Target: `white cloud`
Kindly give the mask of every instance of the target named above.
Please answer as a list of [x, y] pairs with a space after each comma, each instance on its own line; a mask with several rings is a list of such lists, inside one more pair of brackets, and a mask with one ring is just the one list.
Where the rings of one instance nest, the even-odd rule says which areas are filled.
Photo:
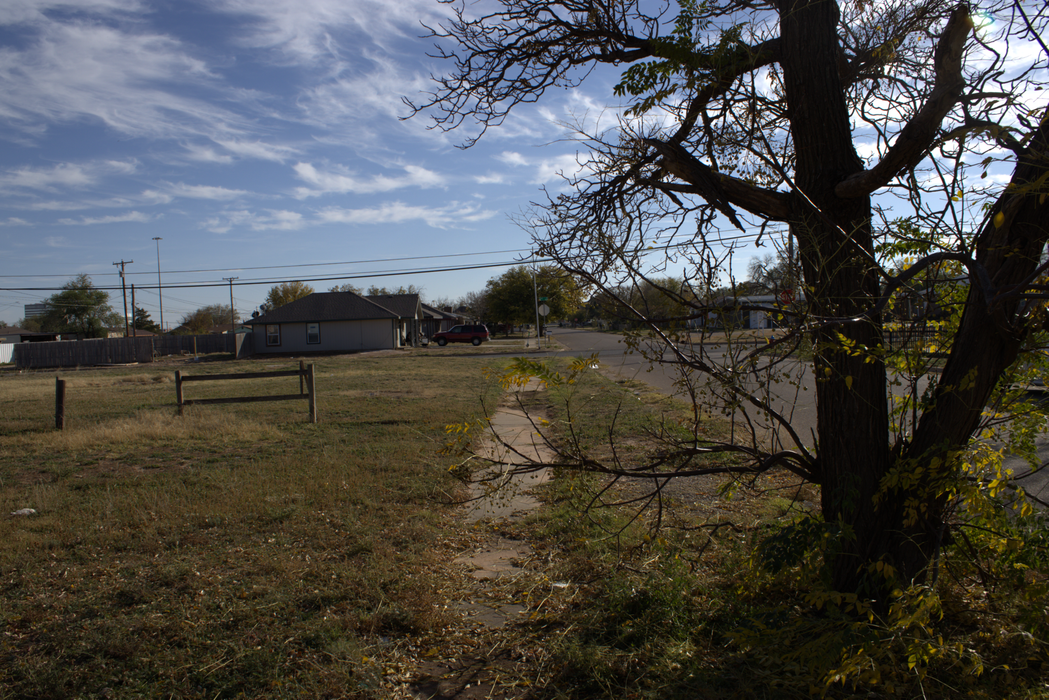
[[251, 123], [227, 110], [190, 94], [178, 94], [178, 90], [218, 87], [215, 75], [177, 40], [157, 33], [132, 33], [100, 22], [52, 20], [40, 25], [23, 48], [8, 47], [0, 51], [0, 118], [35, 137], [43, 124], [94, 121], [129, 137], [167, 138], [201, 134], [230, 135], [246, 131]]
[[505, 176], [501, 174], [490, 172], [484, 175], [474, 176], [474, 180], [479, 184], [485, 185], [486, 184], [504, 184], [508, 181]]
[[258, 141], [251, 142], [235, 140], [216, 140], [216, 142], [232, 153], [242, 157], [279, 162], [283, 162], [297, 153], [296, 149], [286, 146], [269, 144]]
[[344, 51], [336, 39], [336, 34], [351, 33], [358, 42], [371, 42], [383, 47], [404, 36], [415, 37], [419, 32], [419, 21], [434, 23], [448, 13], [438, 14], [443, 7], [429, 0], [399, 0], [392, 2], [381, 0], [300, 0], [217, 0], [211, 4], [215, 10], [251, 17], [250, 29], [241, 36], [240, 42], [248, 47], [278, 50], [290, 62], [315, 62]]
[[107, 175], [125, 175], [135, 172], [137, 165], [134, 161], [122, 161], [106, 160], [81, 163], [61, 163], [47, 168], [23, 167], [12, 169], [0, 174], [0, 190], [25, 189], [52, 191], [63, 188], [82, 188], [94, 185]]
[[496, 156], [496, 159], [509, 165], [516, 166], [523, 166], [528, 164], [528, 160], [524, 156], [519, 153], [510, 151], [504, 151]]
[[511, 151], [505, 151], [496, 156], [496, 159], [514, 167], [529, 167], [534, 169], [534, 174], [530, 180], [530, 184], [543, 184], [553, 181], [563, 181], [562, 174], [571, 176], [581, 170], [576, 154], [563, 154], [553, 157], [529, 159], [520, 153]]
[[256, 231], [269, 230], [298, 230], [308, 223], [300, 213], [286, 210], [267, 210], [263, 214], [241, 210], [225, 212], [220, 216], [208, 218], [203, 224], [204, 229], [217, 233], [225, 233], [234, 228], [249, 228]]
[[64, 225], [90, 225], [135, 222], [142, 223], [150, 221], [151, 217], [140, 212], [133, 211], [126, 214], [100, 217], [82, 217], [78, 220], [72, 219], [60, 219], [57, 223]]
[[31, 225], [29, 221], [16, 217], [9, 217], [5, 220], [0, 221], [0, 226], [26, 226]]
[[189, 185], [181, 183], [163, 183], [163, 191], [153, 190], [147, 190], [142, 193], [144, 198], [154, 198], [159, 202], [171, 201], [174, 197], [209, 200], [228, 200], [251, 194], [247, 190], [230, 189], [217, 186], [195, 185]]
[[187, 150], [190, 160], [207, 163], [228, 164], [232, 163], [234, 159], [231, 155], [217, 153], [214, 149], [204, 146], [190, 144], [183, 147]]
[[0, 25], [47, 22], [47, 12], [55, 10], [66, 11], [72, 10], [102, 14], [108, 14], [116, 12], [128, 12], [140, 9], [141, 3], [137, 0], [6, 0], [0, 7]]
[[392, 202], [373, 208], [348, 209], [331, 207], [320, 211], [318, 215], [319, 220], [324, 223], [365, 224], [378, 224], [401, 223], [418, 220], [422, 221], [434, 228], [449, 228], [465, 224], [478, 222], [495, 216], [498, 212], [481, 209], [474, 205], [454, 202], [445, 207], [429, 207], [406, 204], [402, 202]]
[[294, 167], [296, 175], [311, 186], [296, 188], [296, 197], [302, 198], [330, 193], [347, 193], [366, 194], [390, 191], [410, 187], [427, 188], [442, 187], [446, 185], [445, 179], [437, 173], [415, 165], [403, 165], [404, 175], [399, 177], [377, 176], [360, 176], [353, 172], [342, 168], [324, 172], [320, 171], [311, 164], [299, 162]]

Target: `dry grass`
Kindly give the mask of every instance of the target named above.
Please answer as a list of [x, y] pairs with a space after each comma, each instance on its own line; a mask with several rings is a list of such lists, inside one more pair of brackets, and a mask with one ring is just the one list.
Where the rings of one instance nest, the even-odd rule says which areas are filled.
[[[468, 419], [479, 406], [481, 361], [395, 357], [323, 358], [317, 362], [320, 425], [309, 424], [305, 401], [191, 407], [181, 419], [176, 415], [171, 373], [123, 369], [69, 373], [66, 432], [53, 430], [54, 376], [10, 375], [0, 379], [10, 419], [0, 425], [0, 514], [33, 507], [35, 517], [0, 517], [0, 604], [6, 629], [0, 653], [0, 697], [385, 697], [387, 682], [370, 662], [387, 639], [439, 627], [445, 614], [437, 604], [436, 558], [448, 547], [449, 493], [456, 488], [437, 449], [447, 422]], [[187, 373], [261, 371], [297, 366], [296, 360], [182, 365]], [[283, 386], [254, 381], [201, 383], [212, 391], [234, 393], [290, 393], [296, 379]]]

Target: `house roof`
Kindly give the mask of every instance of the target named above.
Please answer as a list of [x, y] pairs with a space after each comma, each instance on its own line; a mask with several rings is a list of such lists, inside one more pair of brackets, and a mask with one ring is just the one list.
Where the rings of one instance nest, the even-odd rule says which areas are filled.
[[364, 298], [395, 313], [401, 318], [418, 318], [420, 313], [420, 299], [418, 294], [391, 294], [387, 295], [370, 295]]
[[26, 337], [31, 336], [56, 336], [59, 334], [55, 332], [43, 332], [33, 331], [19, 327], [7, 326], [5, 327], [0, 327], [0, 336], [11, 336], [18, 335]]
[[461, 316], [424, 304], [420, 304], [424, 315], [431, 317], [452, 320], [457, 320]]
[[327, 292], [312, 294], [279, 307], [245, 322], [251, 326], [267, 324], [359, 320], [390, 319], [399, 318], [398, 314], [393, 311], [352, 292]]

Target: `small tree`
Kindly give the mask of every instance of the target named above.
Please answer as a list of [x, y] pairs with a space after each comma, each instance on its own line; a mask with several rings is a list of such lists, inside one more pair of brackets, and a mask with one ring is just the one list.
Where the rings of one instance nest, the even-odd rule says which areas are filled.
[[293, 281], [282, 283], [271, 288], [266, 297], [266, 304], [268, 309], [272, 310], [296, 300], [306, 297], [314, 292], [312, 287], [300, 281]]
[[363, 295], [362, 289], [358, 287], [348, 283], [344, 284], [338, 285], [329, 288], [328, 292], [349, 292], [354, 293], [359, 295]]
[[[196, 335], [209, 333], [214, 327], [229, 324], [231, 317], [231, 310], [230, 305], [214, 304], [202, 307], [183, 316], [180, 323], [178, 334]], [[235, 318], [239, 319], [239, 315]]]
[[149, 313], [144, 309], [140, 307], [135, 307], [132, 327], [139, 330], [145, 330], [154, 333], [159, 333], [161, 329], [158, 324], [152, 320]]

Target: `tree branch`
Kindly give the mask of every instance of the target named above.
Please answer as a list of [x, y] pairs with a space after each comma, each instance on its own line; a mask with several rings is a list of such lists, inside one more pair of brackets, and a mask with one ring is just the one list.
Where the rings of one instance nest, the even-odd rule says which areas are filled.
[[877, 165], [870, 169], [851, 175], [836, 186], [835, 193], [840, 198], [864, 197], [882, 187], [899, 174], [918, 163], [925, 155], [932, 143], [943, 119], [961, 96], [965, 83], [961, 70], [961, 59], [965, 42], [973, 26], [968, 5], [963, 2], [954, 10], [940, 38], [934, 57], [936, 76], [934, 87], [924, 105], [901, 131], [893, 145]]
[[719, 173], [697, 159], [680, 144], [648, 138], [643, 141], [662, 157], [661, 164], [671, 174], [694, 187], [693, 193], [700, 196], [726, 216], [740, 229], [744, 228], [737, 218], [732, 204], [741, 207], [752, 213], [781, 221], [787, 221], [791, 215], [790, 198], [785, 194], [760, 188], [733, 177]]

